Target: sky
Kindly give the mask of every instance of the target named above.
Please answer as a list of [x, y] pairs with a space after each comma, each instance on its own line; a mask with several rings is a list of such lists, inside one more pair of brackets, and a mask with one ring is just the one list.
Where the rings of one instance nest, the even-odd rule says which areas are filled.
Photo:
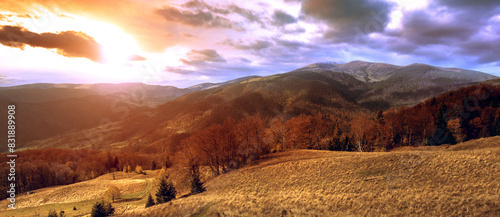
[[500, 76], [500, 2], [496, 0], [260, 0], [233, 1], [225, 0], [212, 1], [196, 0], [181, 1], [154, 0], [4, 0], [0, 2], [0, 87], [32, 83], [110, 83], [133, 82], [184, 87], [207, 82], [220, 82], [251, 75], [263, 76], [285, 72], [319, 62], [331, 62], [344, 63], [356, 60], [403, 65], [422, 63], [444, 67], [452, 67], [476, 70]]

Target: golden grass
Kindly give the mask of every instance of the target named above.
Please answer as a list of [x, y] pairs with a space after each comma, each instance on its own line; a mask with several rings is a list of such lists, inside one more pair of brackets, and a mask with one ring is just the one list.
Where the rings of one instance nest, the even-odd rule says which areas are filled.
[[[153, 179], [158, 171], [147, 171], [148, 175], [144, 175], [117, 173], [117, 180], [111, 180], [110, 174], [86, 182], [37, 190], [34, 195], [19, 195], [19, 206], [36, 206], [15, 211], [0, 211], [0, 216], [32, 216], [36, 213], [46, 215], [50, 209], [66, 210], [76, 204], [81, 208], [80, 212], [67, 212], [67, 217], [88, 214], [91, 206], [104, 192], [109, 184], [115, 184], [134, 201], [123, 201], [112, 204], [117, 208], [116, 216], [500, 216], [500, 136], [472, 141], [452, 146], [402, 148], [391, 152], [363, 153], [300, 150], [271, 154], [253, 165], [212, 178], [205, 172], [205, 178], [211, 178], [207, 183], [207, 192], [200, 194], [176, 199], [168, 203], [144, 209], [144, 205], [148, 192], [154, 193], [156, 188]], [[189, 185], [186, 181], [185, 172], [180, 168], [170, 168], [168, 172], [180, 194], [185, 196], [189, 191]], [[2, 210], [6, 206], [6, 201], [1, 201]]]
[[[35, 216], [39, 214], [41, 216], [46, 216], [50, 210], [56, 210], [57, 212], [64, 210], [67, 216], [84, 215], [90, 213], [92, 204], [103, 198], [104, 193], [110, 185], [114, 185], [118, 187], [122, 193], [123, 199], [113, 203], [118, 213], [126, 210], [131, 203], [134, 207], [143, 202], [137, 202], [145, 197], [151, 189], [153, 178], [157, 172], [151, 171], [147, 171], [147, 175], [131, 173], [115, 172], [115, 179], [114, 181], [111, 174], [106, 174], [95, 179], [64, 186], [57, 186], [35, 190], [35, 193], [30, 195], [24, 194], [20, 194], [16, 196], [16, 206], [17, 210], [7, 210], [8, 201], [4, 200], [0, 202], [0, 216]], [[77, 210], [73, 211], [74, 206]]]
[[216, 177], [207, 183], [207, 192], [197, 195], [177, 199], [169, 203], [145, 209], [141, 208], [131, 209], [120, 216], [465, 216], [500, 216], [500, 137], [472, 141], [454, 146], [445, 146], [418, 151], [397, 151], [385, 153], [352, 153], [302, 150], [273, 154], [254, 165]]

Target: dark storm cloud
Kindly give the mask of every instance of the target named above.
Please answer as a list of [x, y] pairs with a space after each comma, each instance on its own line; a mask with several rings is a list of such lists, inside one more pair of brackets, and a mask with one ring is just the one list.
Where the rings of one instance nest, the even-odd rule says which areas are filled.
[[434, 44], [441, 44], [450, 43], [454, 41], [462, 41], [467, 40], [476, 33], [486, 23], [479, 20], [456, 15], [448, 15], [448, 18], [443, 20], [433, 17], [426, 12], [418, 11], [405, 16], [403, 24], [404, 28], [400, 36], [404, 37], [410, 41], [421, 45]]
[[496, 37], [498, 38], [492, 39], [487, 39], [479, 40], [463, 43], [459, 52], [460, 54], [467, 55], [471, 55], [475, 57], [476, 62], [481, 63], [481, 64], [485, 63], [500, 62], [500, 47], [495, 45], [500, 44], [500, 38]]
[[330, 30], [323, 36], [336, 42], [343, 42], [352, 41], [353, 37], [357, 35], [366, 35], [375, 32], [382, 32], [389, 19], [389, 15], [392, 5], [386, 2], [373, 0], [304, 0], [302, 3], [302, 13], [307, 16], [326, 21], [330, 26]]
[[383, 34], [388, 38], [385, 42], [377, 41], [371, 41], [369, 47], [374, 47], [374, 44], [385, 44], [384, 49], [401, 54], [406, 54], [425, 57], [432, 61], [452, 61], [457, 58], [473, 64], [480, 64], [496, 62], [500, 60], [500, 48], [494, 45], [500, 43], [500, 40], [497, 35], [496, 28], [500, 26], [498, 20], [492, 19], [492, 17], [498, 14], [500, 2], [496, 1], [461, 1], [440, 0], [431, 3], [430, 8], [440, 8], [440, 10], [419, 10], [405, 13], [402, 22], [402, 29], [395, 31], [387, 31]]
[[84, 57], [96, 62], [101, 61], [101, 46], [92, 37], [80, 32], [68, 31], [57, 33], [42, 33], [40, 34], [28, 31], [28, 30], [21, 27], [13, 26], [2, 26], [0, 29], [0, 44], [12, 47], [23, 48], [27, 45], [34, 47], [40, 47], [50, 49], [57, 49], [59, 54], [69, 57]]
[[500, 6], [500, 2], [497, 0], [475, 0], [477, 1], [471, 0], [437, 0], [436, 2], [439, 4], [448, 6], [449, 7], [465, 8], [469, 9], [474, 8], [486, 8], [493, 9]]
[[297, 19], [291, 15], [283, 11], [279, 10], [275, 10], [273, 16], [272, 15], [273, 20], [273, 24], [279, 26], [285, 25], [298, 22], [297, 21]]
[[208, 27], [231, 28], [236, 28], [231, 21], [221, 16], [213, 15], [211, 11], [195, 10], [197, 11], [182, 10], [178, 8], [170, 6], [165, 6], [162, 8], [156, 10], [156, 13], [160, 14], [163, 18], [169, 22], [181, 23], [181, 24], [198, 27]]

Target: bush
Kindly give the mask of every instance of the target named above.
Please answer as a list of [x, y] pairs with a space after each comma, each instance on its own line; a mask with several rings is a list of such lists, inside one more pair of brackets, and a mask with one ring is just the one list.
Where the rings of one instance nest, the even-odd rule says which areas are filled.
[[98, 201], [93, 205], [91, 213], [91, 217], [105, 217], [110, 215], [114, 213], [115, 210], [114, 209], [111, 205], [110, 203], [104, 203], [104, 201]]
[[156, 197], [157, 204], [159, 204], [167, 202], [173, 199], [175, 199], [176, 193], [177, 193], [175, 188], [172, 182], [170, 181], [168, 181], [168, 176], [165, 176], [161, 178], [159, 187], [155, 195]]
[[143, 170], [142, 166], [137, 165], [135, 169], [135, 172], [138, 174], [143, 174], [144, 171]]
[[151, 195], [152, 194], [149, 194], [146, 205], [145, 204], [145, 208], [147, 208], [151, 206], [155, 205], [155, 203]]

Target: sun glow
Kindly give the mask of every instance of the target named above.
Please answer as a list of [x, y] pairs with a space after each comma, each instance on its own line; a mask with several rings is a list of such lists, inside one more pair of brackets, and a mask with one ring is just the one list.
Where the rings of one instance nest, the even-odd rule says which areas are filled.
[[138, 54], [140, 51], [139, 47], [135, 39], [115, 25], [109, 23], [97, 21], [79, 16], [67, 14], [54, 14], [42, 8], [32, 12], [30, 17], [13, 15], [12, 13], [9, 19], [0, 21], [0, 24], [5, 25], [12, 25], [21, 26], [32, 32], [40, 33], [49, 32], [54, 33], [66, 31], [70, 31], [83, 32], [91, 37], [102, 46], [103, 63], [110, 64], [123, 64], [133, 56]]

